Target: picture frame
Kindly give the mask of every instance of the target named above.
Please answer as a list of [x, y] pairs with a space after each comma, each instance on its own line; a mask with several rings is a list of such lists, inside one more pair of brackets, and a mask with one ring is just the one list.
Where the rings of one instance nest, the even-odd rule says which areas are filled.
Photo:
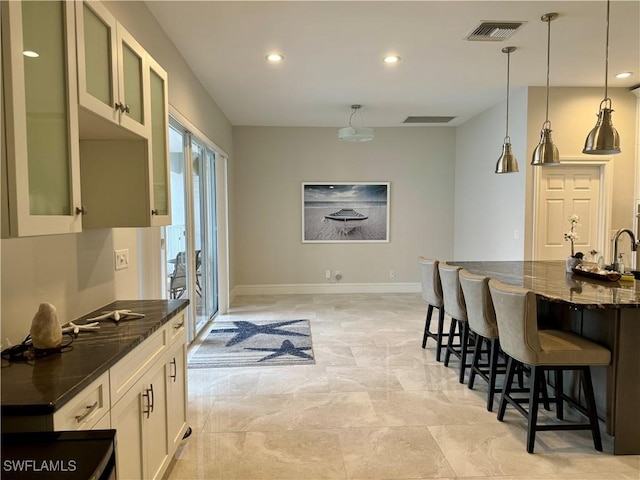
[[302, 243], [388, 243], [390, 228], [390, 182], [302, 182]]

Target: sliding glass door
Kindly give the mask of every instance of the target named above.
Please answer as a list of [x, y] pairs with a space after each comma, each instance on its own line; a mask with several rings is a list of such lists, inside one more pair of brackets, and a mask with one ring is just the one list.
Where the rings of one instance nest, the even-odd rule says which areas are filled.
[[190, 312], [188, 316], [188, 340], [192, 341], [207, 323], [218, 312], [217, 271], [216, 265], [217, 251], [216, 191], [215, 172], [216, 154], [206, 143], [196, 137], [172, 118], [170, 124], [171, 179], [172, 197], [172, 225], [166, 227], [165, 236], [166, 240], [167, 284], [169, 298], [190, 298]]

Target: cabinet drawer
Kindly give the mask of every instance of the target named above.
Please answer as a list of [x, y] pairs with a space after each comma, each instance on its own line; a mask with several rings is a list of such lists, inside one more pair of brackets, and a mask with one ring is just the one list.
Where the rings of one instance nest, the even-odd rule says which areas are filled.
[[185, 315], [184, 311], [179, 314], [168, 322], [168, 326], [170, 338], [171, 345], [179, 339], [183, 342], [185, 341], [183, 337], [186, 335], [186, 324]]
[[161, 357], [168, 349], [169, 341], [168, 325], [165, 325], [159, 330], [128, 354], [113, 367], [109, 370], [110, 381], [111, 405], [115, 404], [136, 382], [140, 378], [141, 378], [157, 359]]
[[107, 371], [95, 381], [83, 390], [53, 415], [53, 429], [56, 431], [71, 430], [87, 430], [93, 428], [98, 421], [103, 418], [110, 408], [110, 399], [109, 376]]

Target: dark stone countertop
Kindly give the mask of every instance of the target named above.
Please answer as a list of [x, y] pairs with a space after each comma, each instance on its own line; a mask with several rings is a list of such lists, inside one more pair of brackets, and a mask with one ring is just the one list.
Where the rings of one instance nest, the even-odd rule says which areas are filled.
[[526, 288], [533, 291], [540, 297], [553, 302], [564, 302], [585, 308], [640, 308], [640, 281], [628, 282], [614, 282], [598, 280], [572, 273], [566, 273], [565, 261], [448, 261], [449, 264], [460, 266], [472, 273], [491, 277], [510, 285]]
[[[107, 320], [99, 321], [100, 329], [94, 332], [80, 332], [71, 345], [71, 348], [60, 353], [28, 360], [10, 361], [2, 359], [1, 378], [1, 408], [3, 416], [28, 415], [49, 415], [57, 410], [116, 363], [173, 317], [186, 308], [189, 300], [122, 300], [113, 302], [74, 321], [77, 324], [89, 323], [85, 319], [95, 317], [107, 311], [128, 309], [133, 312], [145, 314], [144, 318], [119, 321]], [[67, 341], [68, 336], [63, 336], [63, 344]]]

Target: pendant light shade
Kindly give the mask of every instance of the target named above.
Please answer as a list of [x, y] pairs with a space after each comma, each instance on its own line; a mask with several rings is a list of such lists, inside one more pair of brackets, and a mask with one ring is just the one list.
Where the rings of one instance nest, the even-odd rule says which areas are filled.
[[506, 125], [506, 132], [502, 149], [502, 153], [497, 162], [495, 172], [496, 174], [505, 173], [514, 173], [519, 171], [517, 160], [512, 151], [508, 130], [509, 126], [509, 102], [510, 68], [510, 55], [516, 48], [512, 46], [502, 48], [502, 52], [507, 54], [507, 80]]
[[548, 23], [547, 46], [547, 67], [546, 90], [546, 119], [542, 126], [540, 141], [534, 150], [532, 157], [531, 165], [536, 166], [551, 166], [560, 164], [558, 149], [553, 142], [551, 135], [551, 123], [549, 120], [549, 82], [550, 60], [550, 43], [551, 21], [557, 18], [558, 13], [549, 13], [542, 16], [541, 20]]
[[351, 142], [364, 142], [371, 141], [374, 137], [374, 132], [373, 128], [369, 128], [362, 126], [359, 127], [355, 125], [358, 115], [361, 125], [363, 122], [361, 111], [362, 105], [355, 104], [351, 105], [352, 111], [349, 120], [349, 126], [338, 129], [338, 138], [340, 141]]
[[611, 154], [621, 154], [619, 134], [613, 126], [611, 118], [612, 108], [611, 100], [608, 96], [608, 70], [609, 36], [610, 0], [607, 1], [606, 23], [605, 74], [605, 85], [604, 98], [600, 104], [598, 119], [595, 127], [591, 130], [586, 139], [583, 153], [588, 154], [602, 155]]

